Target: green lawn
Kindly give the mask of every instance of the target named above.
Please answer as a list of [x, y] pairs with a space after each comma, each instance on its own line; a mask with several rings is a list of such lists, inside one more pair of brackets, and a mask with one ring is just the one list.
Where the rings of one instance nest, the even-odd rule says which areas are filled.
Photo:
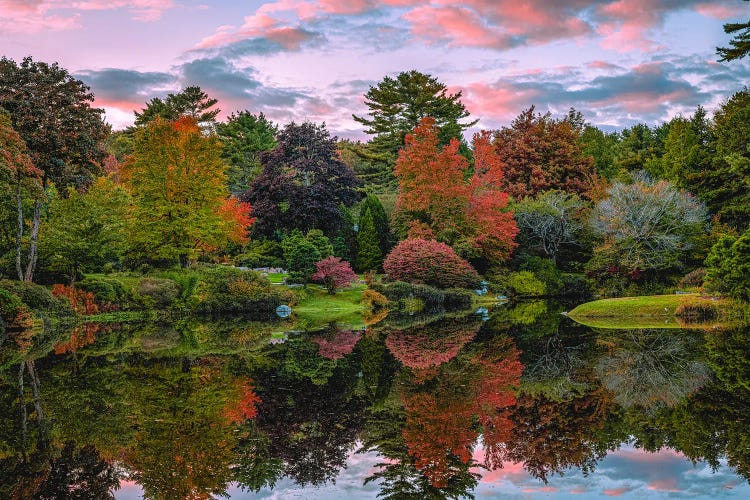
[[306, 323], [320, 325], [332, 322], [338, 322], [356, 325], [363, 324], [361, 315], [363, 307], [360, 303], [363, 291], [367, 289], [365, 285], [359, 284], [351, 288], [340, 291], [333, 295], [328, 294], [324, 289], [316, 286], [308, 286], [304, 293], [305, 296], [293, 310], [298, 319]]
[[658, 295], [604, 299], [581, 304], [568, 313], [569, 317], [577, 322], [588, 326], [600, 328], [677, 328], [698, 327], [705, 328], [711, 324], [691, 325], [686, 324], [675, 316], [676, 309], [683, 304], [709, 304], [720, 310], [728, 305], [728, 300], [691, 294]]

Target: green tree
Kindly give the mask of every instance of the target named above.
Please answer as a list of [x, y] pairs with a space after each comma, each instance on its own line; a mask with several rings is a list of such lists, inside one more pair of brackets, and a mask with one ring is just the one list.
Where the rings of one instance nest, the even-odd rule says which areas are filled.
[[358, 250], [356, 265], [360, 271], [378, 270], [382, 267], [383, 259], [383, 253], [380, 248], [378, 231], [376, 229], [371, 211], [369, 207], [365, 207], [359, 218], [359, 228], [357, 236]]
[[744, 23], [728, 23], [723, 25], [724, 32], [728, 34], [736, 33], [733, 39], [729, 41], [730, 47], [716, 47], [717, 55], [721, 56], [720, 62], [740, 59], [750, 54], [750, 21]]
[[712, 248], [705, 262], [707, 268], [706, 283], [711, 289], [727, 294], [736, 299], [750, 302], [750, 228], [738, 238], [730, 236], [723, 236]]
[[122, 255], [125, 242], [125, 227], [127, 211], [130, 201], [127, 191], [106, 178], [98, 178], [85, 194], [70, 187], [66, 196], [53, 199], [49, 207], [49, 220], [42, 230], [42, 240], [40, 252], [46, 259], [53, 270], [65, 272], [73, 285], [79, 273], [99, 270], [103, 264], [119, 260]]
[[365, 210], [369, 210], [373, 220], [373, 223], [378, 235], [379, 246], [383, 255], [387, 254], [393, 244], [393, 236], [391, 233], [388, 217], [382, 204], [377, 196], [373, 194], [369, 194], [363, 201], [360, 207], [360, 213], [364, 213]]
[[708, 168], [710, 161], [707, 139], [707, 131], [702, 125], [705, 121], [705, 111], [700, 107], [691, 119], [680, 117], [673, 118], [670, 122], [669, 132], [664, 142], [664, 152], [661, 158], [661, 176], [681, 187], [689, 189], [698, 177]]
[[705, 201], [712, 213], [718, 214], [720, 220], [741, 231], [750, 225], [750, 89], [746, 88], [731, 97], [715, 111], [710, 149], [713, 153], [711, 165], [700, 172], [691, 183], [691, 188], [695, 194]]
[[192, 117], [204, 129], [213, 129], [216, 123], [216, 116], [220, 113], [220, 109], [212, 109], [218, 102], [216, 98], [211, 98], [197, 86], [189, 86], [175, 94], [169, 93], [165, 99], [156, 97], [147, 102], [146, 107], [139, 112], [135, 111], [135, 127], [142, 127], [153, 121], [158, 117], [165, 120], [174, 121], [184, 116]]
[[586, 125], [581, 133], [580, 140], [582, 146], [583, 154], [593, 157], [597, 174], [608, 179], [613, 179], [618, 174], [615, 165], [615, 157], [620, 136], [616, 133], [606, 133], [596, 127], [590, 125]]
[[375, 86], [371, 86], [365, 96], [365, 105], [369, 108], [368, 117], [353, 116], [354, 120], [367, 127], [366, 133], [375, 135], [371, 145], [374, 152], [384, 154], [394, 161], [398, 151], [403, 145], [406, 136], [426, 117], [432, 117], [439, 130], [441, 144], [446, 145], [452, 138], [460, 141], [462, 131], [476, 124], [478, 120], [460, 123], [470, 115], [460, 100], [461, 92], [449, 94], [446, 86], [430, 75], [413, 70], [399, 73], [395, 78], [387, 76]]
[[222, 147], [216, 136], [203, 136], [194, 118], [184, 117], [174, 123], [158, 118], [136, 133], [134, 152], [122, 168], [123, 182], [133, 196], [134, 206], [130, 231], [131, 252], [138, 256], [149, 258], [176, 260], [185, 265], [201, 253], [223, 246], [229, 241], [246, 242], [246, 232], [252, 221], [249, 216], [249, 206], [228, 198], [224, 162], [221, 157]]
[[[42, 188], [46, 189], [53, 182], [58, 189], [64, 190], [68, 186], [85, 187], [101, 170], [101, 163], [106, 154], [103, 148], [103, 141], [110, 129], [102, 120], [103, 110], [91, 107], [94, 97], [89, 88], [83, 82], [72, 77], [67, 71], [56, 64], [36, 62], [29, 56], [19, 64], [4, 57], [0, 61], [0, 107], [9, 112], [13, 129], [18, 133], [25, 143], [34, 166], [41, 171]], [[31, 281], [35, 272], [38, 256], [38, 238], [43, 212], [43, 193], [35, 195], [29, 240], [28, 261], [24, 274], [24, 280]]]
[[[9, 192], [14, 192], [13, 206], [3, 207], [3, 219], [8, 221], [2, 226], [9, 230], [15, 225], [14, 235], [9, 231], [3, 235], [5, 241], [11, 242], [15, 250], [15, 266], [19, 281], [25, 277], [22, 267], [22, 243], [24, 228], [24, 195], [30, 193], [37, 196], [41, 195], [41, 171], [33, 166], [24, 141], [16, 131], [12, 128], [10, 116], [0, 108], [0, 187], [4, 187]], [[3, 201], [10, 204], [11, 198], [3, 198]]]
[[229, 163], [227, 175], [230, 192], [237, 195], [248, 190], [251, 182], [262, 170], [260, 156], [262, 152], [271, 150], [276, 147], [276, 136], [278, 129], [276, 125], [265, 117], [262, 113], [254, 115], [248, 111], [242, 111], [236, 114], [232, 113], [225, 122], [216, 124], [216, 132], [223, 144], [223, 156]]

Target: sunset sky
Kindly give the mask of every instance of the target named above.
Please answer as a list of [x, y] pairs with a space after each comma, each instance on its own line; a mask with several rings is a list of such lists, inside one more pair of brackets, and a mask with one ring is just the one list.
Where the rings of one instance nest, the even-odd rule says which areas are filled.
[[699, 103], [710, 109], [750, 81], [750, 62], [716, 63], [715, 47], [730, 40], [722, 31], [723, 22], [748, 20], [750, 4], [739, 0], [493, 0], [312, 0], [308, 1], [196, 0], [0, 0], [0, 54], [18, 60], [30, 54], [38, 61], [57, 62], [90, 85], [115, 129], [132, 123], [134, 109], [141, 109], [148, 99], [194, 84], [220, 100], [222, 115], [242, 109], [263, 113], [281, 123], [293, 120], [325, 121], [331, 130], [345, 137], [362, 137], [361, 127], [350, 116], [364, 113], [363, 93], [385, 76], [412, 69], [432, 74], [455, 91], [463, 90], [463, 101], [484, 128], [499, 128], [531, 104], [558, 115], [574, 105], [593, 124], [617, 129], [641, 121], [656, 123], [679, 113], [690, 113]]

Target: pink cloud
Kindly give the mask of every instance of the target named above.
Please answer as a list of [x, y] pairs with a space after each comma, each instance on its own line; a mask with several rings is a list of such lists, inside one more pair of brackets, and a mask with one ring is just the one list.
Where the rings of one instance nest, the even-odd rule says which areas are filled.
[[630, 489], [632, 488], [624, 487], [619, 487], [621, 488], [607, 489], [603, 490], [603, 494], [607, 496], [620, 496], [632, 490]]
[[648, 488], [649, 490], [656, 491], [677, 492], [681, 491], [677, 486], [677, 478], [666, 478], [664, 479], [654, 480], [649, 483]]
[[246, 17], [243, 26], [236, 30], [231, 26], [220, 26], [214, 34], [201, 40], [195, 48], [212, 48], [252, 38], [265, 38], [277, 43], [287, 50], [299, 50], [302, 43], [310, 38], [310, 33], [300, 28], [286, 25], [281, 21], [259, 11], [254, 15]]
[[476, 82], [457, 88], [452, 88], [451, 92], [463, 90], [462, 101], [469, 111], [476, 116], [481, 116], [491, 120], [501, 120], [514, 117], [520, 109], [532, 103], [537, 95], [537, 91], [513, 88], [509, 86], [490, 85], [480, 82]]
[[408, 12], [402, 17], [410, 22], [412, 31], [415, 35], [428, 40], [436, 41], [440, 40], [447, 41], [452, 45], [465, 46], [479, 46], [499, 48], [507, 48], [511, 46], [511, 41], [508, 35], [487, 28], [481, 18], [473, 11], [465, 8], [455, 7], [419, 7]]
[[746, 9], [738, 3], [737, 5], [725, 5], [705, 2], [707, 3], [696, 4], [696, 11], [703, 16], [724, 20], [740, 15], [746, 12]]
[[126, 9], [131, 13], [134, 20], [143, 21], [154, 21], [160, 19], [164, 11], [175, 7], [174, 0], [84, 0], [80, 1], [68, 0], [0, 0], [0, 30], [12, 33], [35, 33], [48, 30], [68, 30], [80, 27], [80, 12], [95, 10], [107, 10]]

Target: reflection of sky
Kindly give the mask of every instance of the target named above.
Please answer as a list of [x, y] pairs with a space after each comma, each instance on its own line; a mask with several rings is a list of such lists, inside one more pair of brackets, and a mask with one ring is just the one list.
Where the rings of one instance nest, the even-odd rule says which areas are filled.
[[[668, 448], [656, 453], [650, 453], [626, 445], [601, 460], [593, 473], [585, 476], [577, 469], [568, 470], [564, 476], [551, 476], [547, 485], [529, 475], [520, 464], [506, 463], [503, 469], [484, 472], [474, 493], [476, 499], [501, 497], [553, 496], [557, 498], [599, 498], [603, 496], [658, 497], [686, 496], [697, 497], [727, 497], [750, 498], [750, 485], [723, 462], [715, 473], [708, 465], [701, 463], [694, 465], [681, 454]], [[384, 460], [374, 453], [350, 454], [346, 468], [340, 473], [335, 483], [316, 488], [310, 487], [303, 488], [286, 478], [279, 481], [273, 490], [265, 489], [257, 493], [243, 491], [235, 486], [229, 488], [230, 498], [297, 499], [309, 499], [376, 498], [379, 488], [375, 482], [364, 485], [364, 481], [375, 469], [375, 465]], [[118, 500], [141, 498], [141, 488], [127, 481], [115, 495]], [[484, 453], [479, 448], [475, 453], [475, 459], [481, 461]]]

